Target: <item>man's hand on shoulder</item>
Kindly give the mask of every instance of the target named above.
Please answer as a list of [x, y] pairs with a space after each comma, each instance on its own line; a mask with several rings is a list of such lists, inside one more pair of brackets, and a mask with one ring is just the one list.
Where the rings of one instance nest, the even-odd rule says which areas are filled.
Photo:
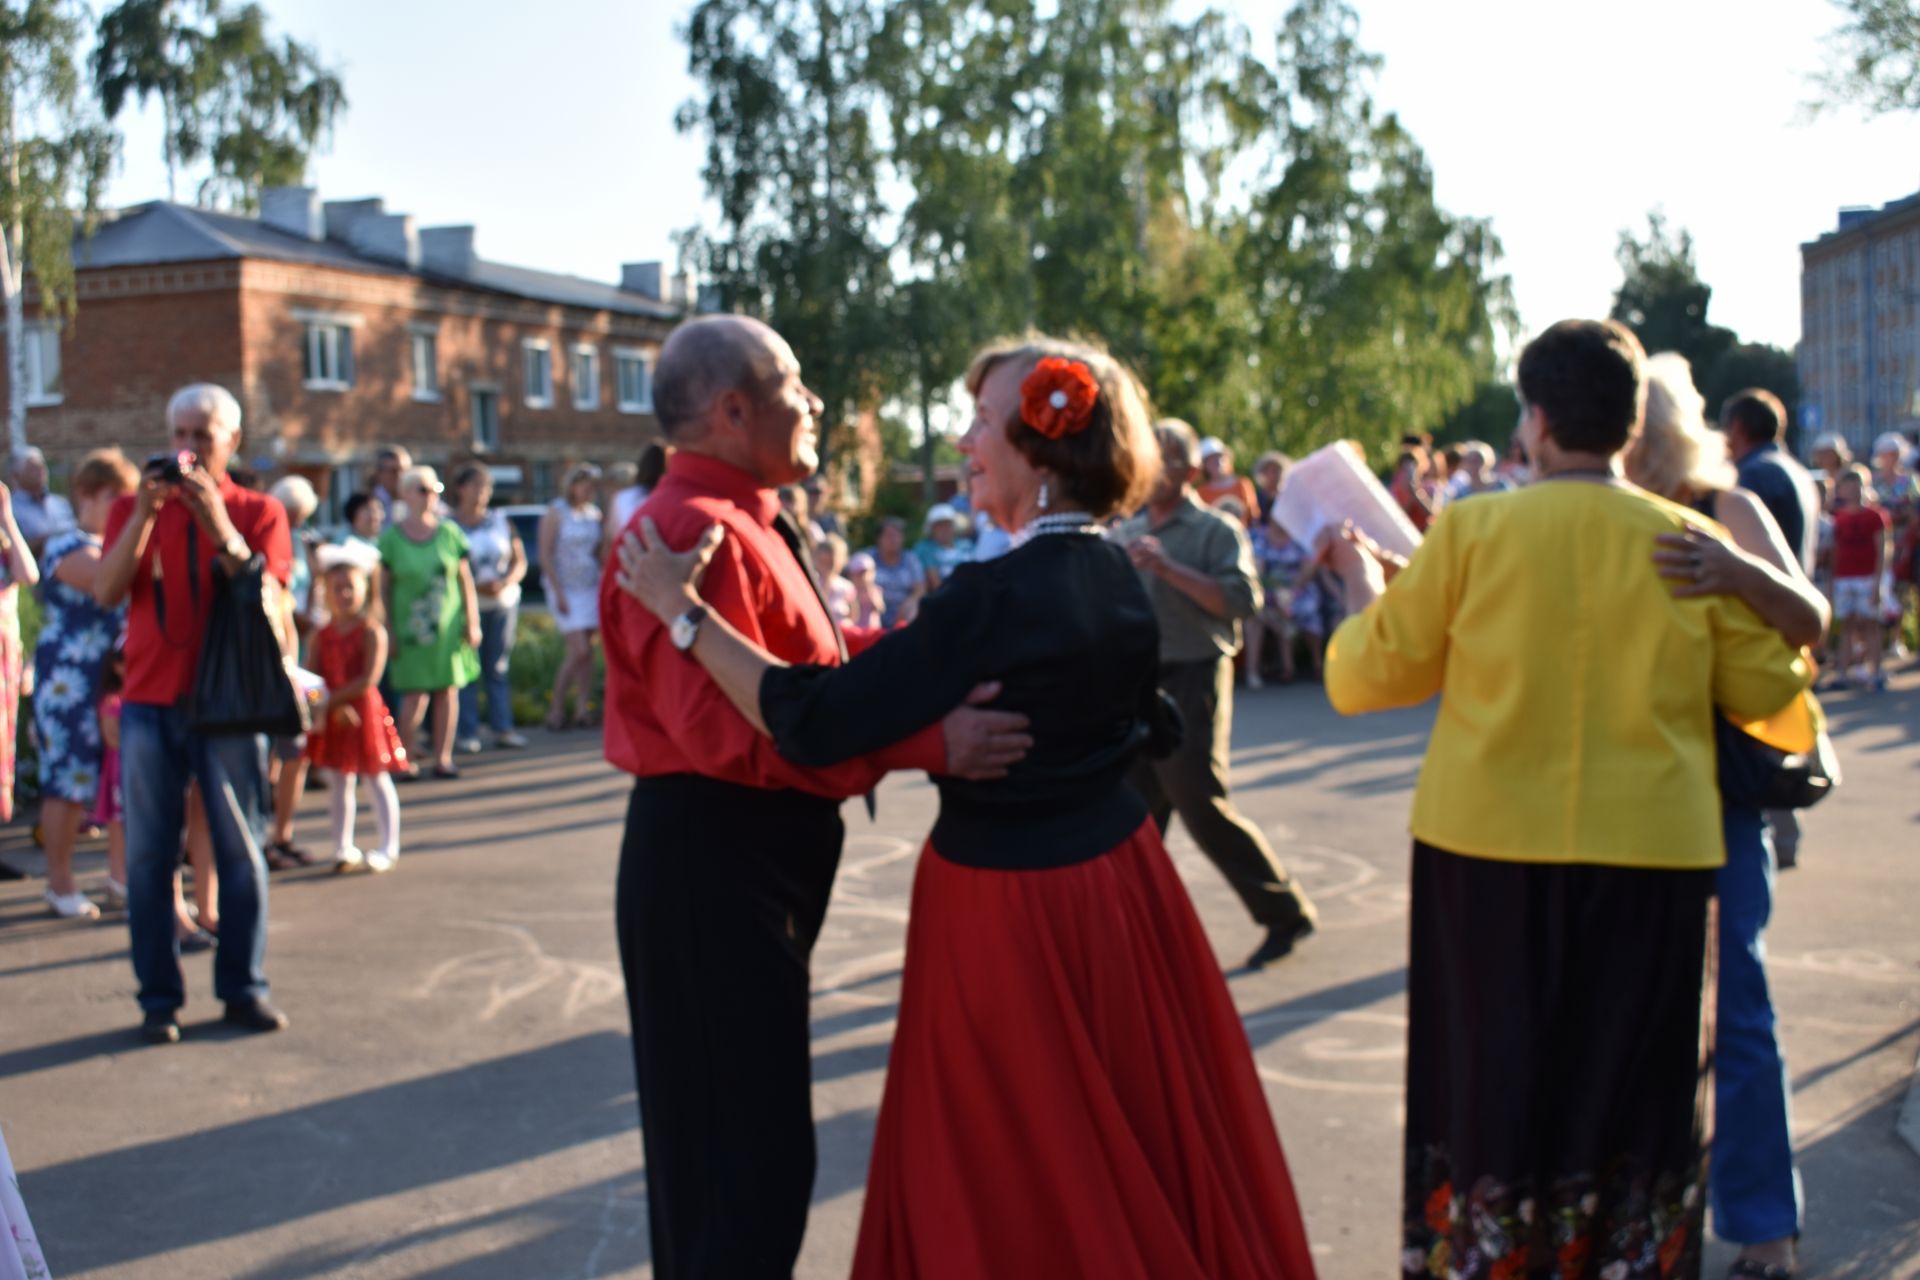
[[947, 775], [974, 781], [992, 780], [1006, 776], [1008, 769], [1027, 755], [1034, 743], [1027, 731], [1029, 719], [1020, 713], [988, 710], [983, 705], [998, 696], [1002, 688], [997, 681], [976, 686], [963, 705], [951, 712], [941, 724], [946, 743]]

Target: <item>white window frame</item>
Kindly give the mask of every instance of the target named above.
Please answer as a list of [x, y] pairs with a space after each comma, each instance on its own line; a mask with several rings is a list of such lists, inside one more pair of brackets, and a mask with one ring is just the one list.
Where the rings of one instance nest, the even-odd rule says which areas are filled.
[[570, 350], [570, 380], [572, 384], [573, 408], [584, 411], [597, 411], [601, 406], [600, 354], [598, 347], [591, 343], [575, 343]]
[[[26, 404], [31, 407], [60, 405], [64, 399], [64, 387], [61, 377], [60, 329], [57, 323], [42, 321], [27, 324], [23, 329], [24, 344], [23, 357], [25, 368]], [[52, 390], [48, 390], [45, 355], [50, 348], [52, 355]]]
[[[548, 339], [528, 339], [522, 340], [522, 376], [525, 405], [530, 408], [545, 409], [552, 407], [554, 386], [552, 359], [552, 344]], [[544, 356], [544, 367], [545, 377], [543, 394], [536, 394], [532, 375], [535, 352]]]
[[[410, 375], [412, 383], [412, 399], [417, 402], [438, 403], [443, 397], [439, 372], [438, 325], [415, 323], [408, 325], [408, 346]], [[429, 344], [429, 359], [425, 367], [427, 375], [423, 385], [420, 351], [422, 342]]]
[[[308, 390], [343, 391], [351, 389], [355, 381], [356, 356], [350, 331], [363, 327], [366, 319], [360, 315], [327, 312], [299, 307], [290, 308], [291, 317], [302, 324], [302, 362], [305, 369], [326, 371], [320, 376], [303, 377], [303, 386]], [[347, 331], [346, 346], [347, 355], [343, 370], [341, 332]]]
[[[478, 454], [492, 453], [500, 449], [500, 437], [502, 429], [501, 400], [501, 388], [494, 383], [470, 384], [468, 419], [468, 430], [472, 448]], [[495, 438], [491, 441], [482, 440], [480, 433], [477, 412], [479, 394], [491, 395], [493, 405], [493, 429]]]
[[[614, 355], [617, 407], [619, 412], [631, 414], [651, 413], [653, 409], [652, 384], [652, 360], [649, 352], [643, 349], [630, 347], [615, 347]], [[627, 398], [624, 383], [621, 377], [621, 366], [629, 362], [637, 364], [641, 371], [641, 398], [633, 400]]]

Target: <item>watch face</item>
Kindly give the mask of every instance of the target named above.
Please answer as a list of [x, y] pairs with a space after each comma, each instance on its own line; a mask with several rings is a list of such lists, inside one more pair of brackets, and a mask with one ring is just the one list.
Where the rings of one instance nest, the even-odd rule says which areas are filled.
[[670, 639], [676, 648], [684, 652], [692, 647], [697, 634], [699, 618], [695, 613], [691, 612], [675, 618], [670, 625]]

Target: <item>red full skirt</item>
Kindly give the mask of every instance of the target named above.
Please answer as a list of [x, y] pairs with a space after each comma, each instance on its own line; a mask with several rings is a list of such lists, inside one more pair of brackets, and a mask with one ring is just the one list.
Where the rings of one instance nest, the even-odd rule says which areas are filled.
[[1053, 870], [1006, 872], [960, 866], [927, 847], [916, 875], [898, 1026], [887, 1075], [853, 1274], [854, 1280], [1134, 1280], [1304, 1280], [1315, 1274], [1293, 1187], [1245, 1034], [1198, 918], [1150, 820], [1124, 843], [1094, 860]]

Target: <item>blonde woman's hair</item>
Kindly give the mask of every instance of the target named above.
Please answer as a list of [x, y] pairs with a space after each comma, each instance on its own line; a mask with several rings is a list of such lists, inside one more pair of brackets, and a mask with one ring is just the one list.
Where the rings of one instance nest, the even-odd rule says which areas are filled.
[[1737, 473], [1728, 456], [1724, 436], [1706, 425], [1704, 399], [1693, 383], [1689, 361], [1675, 352], [1662, 352], [1646, 360], [1646, 405], [1641, 429], [1624, 454], [1626, 474], [1633, 483], [1660, 496], [1674, 500], [1727, 490], [1737, 484]]
[[1144, 502], [1162, 468], [1146, 392], [1134, 372], [1093, 342], [1032, 333], [995, 341], [975, 354], [964, 381], [969, 393], [977, 394], [984, 381], [1002, 364], [1014, 365], [1022, 380], [1042, 358], [1058, 357], [1084, 364], [1098, 385], [1099, 395], [1086, 429], [1052, 440], [1022, 421], [1018, 404], [1003, 427], [1008, 439], [1035, 468], [1050, 472], [1064, 497], [1098, 519], [1119, 511], [1130, 512]]

